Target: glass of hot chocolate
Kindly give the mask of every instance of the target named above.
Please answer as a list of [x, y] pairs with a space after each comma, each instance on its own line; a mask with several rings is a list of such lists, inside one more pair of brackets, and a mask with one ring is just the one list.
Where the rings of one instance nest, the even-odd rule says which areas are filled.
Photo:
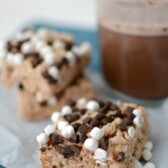
[[98, 0], [99, 25], [103, 67], [104, 76], [107, 82], [115, 89], [132, 96], [140, 98], [150, 99], [154, 99], [163, 98], [168, 96], [168, 0]]

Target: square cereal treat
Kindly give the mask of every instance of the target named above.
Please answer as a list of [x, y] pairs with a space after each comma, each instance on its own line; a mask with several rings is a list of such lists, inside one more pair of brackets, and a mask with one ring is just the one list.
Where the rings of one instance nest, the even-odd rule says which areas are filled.
[[21, 83], [19, 86], [20, 89], [19, 94], [20, 108], [19, 113], [22, 118], [26, 120], [36, 120], [43, 119], [50, 116], [52, 112], [56, 110], [60, 110], [61, 107], [67, 103], [71, 103], [76, 100], [82, 97], [91, 98], [96, 98], [97, 95], [96, 94], [91, 84], [88, 79], [84, 76], [80, 76], [65, 89], [65, 90], [58, 94], [54, 96], [49, 99], [45, 99], [39, 94], [38, 93], [34, 94], [24, 89], [24, 87]]
[[40, 162], [41, 168], [98, 168], [102, 167], [109, 168], [139, 168], [140, 163], [138, 160], [141, 156], [143, 148], [146, 143], [150, 131], [150, 127], [147, 115], [143, 107], [133, 104], [123, 103], [113, 104], [111, 101], [89, 100], [80, 99], [73, 104], [64, 106], [61, 110], [61, 113], [57, 112], [53, 113], [51, 118], [53, 122], [44, 129], [44, 132], [37, 136], [37, 140], [39, 144]]
[[6, 42], [1, 42], [0, 49], [0, 61], [1, 65], [0, 72], [0, 76], [1, 81], [9, 85], [17, 82], [21, 82], [27, 90], [34, 93], [39, 92], [47, 99], [51, 97], [52, 95], [60, 92], [78, 76], [84, 69], [88, 63], [90, 59], [91, 53], [91, 46], [85, 42], [81, 44], [75, 44], [73, 37], [69, 34], [65, 33], [61, 33], [55, 32], [48, 29], [42, 28], [37, 30], [33, 29], [26, 29], [22, 31], [15, 34], [11, 39]]

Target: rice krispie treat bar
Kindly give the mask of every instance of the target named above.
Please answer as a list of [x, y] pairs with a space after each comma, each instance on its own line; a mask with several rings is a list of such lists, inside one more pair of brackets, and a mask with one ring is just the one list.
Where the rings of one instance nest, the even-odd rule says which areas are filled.
[[48, 29], [41, 28], [37, 30], [33, 29], [26, 29], [22, 31], [15, 34], [9, 41], [0, 43], [0, 62], [1, 66], [0, 71], [0, 80], [8, 85], [13, 84], [17, 82], [21, 82], [28, 91], [33, 92], [40, 92], [46, 99], [50, 98], [54, 94], [60, 92], [70, 83], [81, 73], [88, 63], [90, 58], [91, 52], [91, 46], [87, 43], [83, 43], [79, 45], [75, 44], [73, 37], [69, 34], [65, 33], [58, 33]]
[[39, 94], [33, 94], [30, 92], [24, 89], [24, 85], [20, 84], [19, 87], [19, 100], [20, 108], [19, 113], [22, 118], [26, 120], [36, 120], [43, 119], [50, 116], [53, 111], [58, 110], [67, 103], [71, 103], [70, 99], [74, 101], [81, 97], [92, 98], [96, 98], [97, 96], [91, 84], [88, 79], [84, 76], [80, 76], [63, 91], [47, 100], [46, 100]]
[[79, 99], [79, 100], [63, 107], [60, 112], [53, 112], [51, 119], [53, 123], [47, 126], [44, 130], [44, 132], [37, 136], [37, 141], [39, 145], [40, 162], [41, 168], [98, 168], [102, 167], [111, 168], [140, 168], [142, 167], [139, 161], [150, 131], [150, 127], [147, 115], [143, 107], [133, 104], [122, 103], [114, 104], [111, 102], [106, 102], [98, 100], [93, 100]]

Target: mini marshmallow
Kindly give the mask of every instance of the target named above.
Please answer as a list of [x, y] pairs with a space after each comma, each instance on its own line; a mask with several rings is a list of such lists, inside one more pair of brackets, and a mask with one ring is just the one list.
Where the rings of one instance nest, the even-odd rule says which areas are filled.
[[42, 133], [36, 137], [37, 142], [40, 144], [46, 143], [48, 140], [49, 139], [47, 134], [46, 133]]
[[38, 28], [36, 35], [37, 33], [37, 35], [40, 39], [47, 40], [47, 41], [50, 40], [51, 36], [51, 30], [44, 28], [40, 28], [39, 30]]
[[142, 118], [137, 116], [137, 117], [134, 118], [133, 122], [136, 126], [141, 127], [142, 125]]
[[134, 164], [134, 168], [142, 168], [142, 164], [137, 160], [135, 160]]
[[44, 47], [45, 49], [46, 43], [44, 41], [40, 40], [36, 40], [36, 42], [34, 42], [35, 47], [36, 51], [40, 52], [41, 54], [41, 51]]
[[145, 168], [156, 168], [156, 167], [153, 163], [149, 162], [148, 162], [142, 167]]
[[34, 45], [30, 42], [27, 42], [23, 43], [23, 44], [21, 48], [21, 51], [25, 54], [33, 53], [34, 51]]
[[130, 138], [134, 138], [135, 134], [135, 129], [132, 127], [131, 126], [128, 130], [128, 134]]
[[58, 130], [61, 131], [67, 126], [70, 124], [66, 121], [58, 121]]
[[99, 128], [98, 127], [94, 127], [91, 131], [90, 133], [91, 137], [97, 139], [95, 140], [100, 140], [104, 135], [104, 131], [103, 131]]
[[132, 113], [136, 116], [139, 117], [143, 116], [142, 115], [142, 113], [141, 109], [134, 109]]
[[98, 147], [98, 145], [99, 145], [97, 140], [93, 138], [89, 138], [85, 140], [84, 144], [85, 148], [91, 151], [95, 151]]
[[47, 102], [47, 104], [50, 106], [54, 106], [57, 102], [57, 100], [54, 96], [50, 98]]
[[44, 45], [39, 52], [40, 52], [40, 53], [44, 58], [46, 54], [51, 53], [53, 52], [51, 47], [47, 45]]
[[16, 65], [18, 65], [22, 63], [24, 58], [24, 57], [21, 53], [17, 53], [13, 55], [13, 59], [11, 60], [13, 60], [13, 64]]
[[145, 161], [149, 161], [152, 157], [152, 153], [147, 149], [144, 149], [142, 153], [142, 156]]
[[66, 58], [68, 59], [70, 66], [74, 66], [76, 62], [76, 60], [75, 56], [72, 52], [68, 51], [65, 55]]
[[74, 128], [72, 127], [74, 126], [69, 125], [67, 126], [63, 129], [62, 130], [62, 136], [65, 138], [70, 138], [75, 132]]
[[37, 93], [35, 97], [35, 98], [38, 103], [43, 103], [41, 102], [45, 101], [43, 97], [40, 93]]
[[7, 63], [12, 64], [13, 63], [13, 59], [14, 55], [13, 53], [7, 53], [6, 59]]
[[51, 117], [52, 122], [58, 123], [58, 121], [59, 121], [61, 117], [61, 113], [59, 112], [53, 112], [52, 116]]
[[48, 64], [53, 64], [55, 61], [55, 54], [53, 52], [49, 52], [45, 54], [44, 57], [44, 61]]
[[90, 43], [86, 42], [83, 42], [80, 47], [80, 54], [83, 55], [91, 53], [92, 48]]
[[86, 107], [88, 110], [95, 111], [99, 109], [99, 104], [95, 101], [92, 100], [90, 101], [86, 104]]
[[153, 148], [153, 143], [151, 141], [147, 141], [144, 147], [144, 148], [149, 150], [150, 152]]
[[44, 132], [48, 135], [49, 135], [55, 132], [55, 126], [50, 124], [50, 126], [49, 124], [46, 128], [45, 126]]
[[53, 45], [52, 45], [54, 49], [64, 49], [65, 47], [65, 43], [61, 41], [57, 40], [58, 41], [54, 41]]
[[85, 106], [87, 102], [86, 98], [81, 98], [77, 100], [77, 106], [81, 107]]
[[96, 163], [102, 165], [103, 166], [107, 166], [107, 163], [104, 162], [100, 160], [96, 160]]
[[96, 151], [94, 153], [93, 159], [94, 158], [96, 160], [98, 160], [105, 161], [107, 157], [107, 151], [104, 150], [100, 148], [96, 149]]
[[67, 105], [63, 107], [61, 111], [61, 114], [64, 115], [62, 116], [67, 115], [72, 113], [72, 110], [70, 106]]
[[57, 80], [59, 76], [59, 71], [55, 66], [51, 66], [48, 70], [49, 75], [54, 79]]

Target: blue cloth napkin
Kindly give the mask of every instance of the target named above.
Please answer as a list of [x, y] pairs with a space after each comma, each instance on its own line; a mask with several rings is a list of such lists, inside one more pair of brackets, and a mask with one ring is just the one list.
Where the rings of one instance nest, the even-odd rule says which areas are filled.
[[92, 44], [93, 50], [93, 54], [91, 62], [89, 65], [89, 69], [92, 71], [96, 72], [100, 72], [101, 67], [100, 64], [100, 58], [99, 41], [99, 35], [97, 30], [88, 30], [75, 28], [65, 27], [59, 25], [46, 23], [47, 22], [41, 22], [37, 23], [32, 23], [30, 26], [37, 28], [45, 27], [50, 28], [54, 30], [66, 32], [68, 32], [72, 34], [74, 36], [77, 43], [80, 43], [84, 41], [88, 41]]

